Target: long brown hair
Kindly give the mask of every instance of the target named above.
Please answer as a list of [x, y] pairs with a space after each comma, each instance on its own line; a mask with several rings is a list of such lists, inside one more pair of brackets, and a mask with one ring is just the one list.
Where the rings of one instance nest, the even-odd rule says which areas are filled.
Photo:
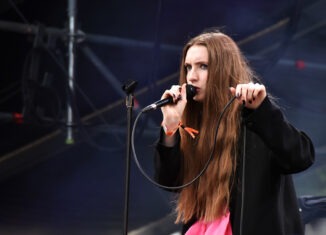
[[208, 74], [205, 97], [202, 103], [191, 101], [188, 102], [182, 118], [183, 123], [200, 131], [195, 140], [193, 139], [183, 131], [181, 131], [181, 150], [183, 157], [183, 168], [180, 173], [184, 183], [188, 182], [198, 174], [207, 161], [213, 148], [214, 144], [216, 145], [213, 159], [206, 171], [196, 182], [180, 191], [176, 209], [177, 213], [177, 222], [187, 223], [193, 217], [209, 222], [219, 217], [225, 213], [229, 205], [232, 180], [236, 166], [237, 143], [240, 133], [240, 106], [235, 101], [226, 112], [219, 127], [217, 142], [214, 143], [214, 136], [218, 117], [224, 107], [232, 97], [228, 87], [234, 87], [240, 83], [247, 83], [253, 80], [253, 73], [235, 42], [229, 37], [222, 32], [213, 32], [203, 33], [192, 39], [184, 46], [180, 70], [180, 79], [179, 83], [182, 84], [186, 82], [186, 70], [184, 65], [185, 57], [189, 48], [194, 45], [202, 45], [206, 47], [208, 51]]

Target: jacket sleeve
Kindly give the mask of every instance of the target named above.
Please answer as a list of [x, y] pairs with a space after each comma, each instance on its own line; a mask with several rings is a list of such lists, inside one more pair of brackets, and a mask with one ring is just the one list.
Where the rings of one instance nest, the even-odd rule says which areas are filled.
[[176, 133], [177, 137], [177, 143], [172, 147], [167, 147], [161, 143], [163, 131], [161, 130], [160, 138], [156, 145], [155, 154], [154, 159], [155, 157], [155, 180], [160, 184], [167, 186], [176, 186], [180, 185], [180, 179], [179, 181], [181, 161], [180, 146], [180, 137], [179, 132]]
[[281, 111], [276, 105], [272, 103], [268, 97], [266, 97], [261, 105], [256, 110], [250, 111], [246, 110], [248, 113], [244, 115], [243, 120], [247, 127], [258, 135], [271, 150], [274, 154], [276, 163], [279, 167], [282, 173], [288, 174], [303, 171], [313, 164], [315, 156], [313, 143], [307, 135], [303, 132], [298, 130], [294, 127], [286, 120]]

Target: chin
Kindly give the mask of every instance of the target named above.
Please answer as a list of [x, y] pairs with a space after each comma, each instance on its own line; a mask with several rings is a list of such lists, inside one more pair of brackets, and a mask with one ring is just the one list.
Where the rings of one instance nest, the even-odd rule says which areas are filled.
[[194, 101], [199, 102], [203, 102], [203, 98], [199, 96], [195, 96], [193, 99]]

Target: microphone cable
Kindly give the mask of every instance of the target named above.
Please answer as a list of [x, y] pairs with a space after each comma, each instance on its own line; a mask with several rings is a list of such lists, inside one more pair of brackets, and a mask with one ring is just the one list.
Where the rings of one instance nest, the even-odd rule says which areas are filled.
[[176, 190], [184, 188], [190, 185], [200, 178], [204, 173], [205, 172], [214, 156], [214, 154], [217, 138], [218, 131], [222, 117], [227, 109], [233, 102], [236, 98], [235, 95], [225, 106], [222, 111], [218, 118], [215, 134], [214, 139], [214, 145], [209, 158], [205, 164], [203, 168], [199, 173], [198, 175], [188, 182], [183, 184], [179, 186], [169, 186], [163, 185], [157, 182], [150, 177], [144, 170], [139, 162], [136, 154], [134, 142], [135, 132], [136, 127], [138, 120], [143, 112], [144, 112], [144, 109], [139, 112], [134, 122], [133, 128], [132, 129], [131, 144], [133, 155], [134, 160], [138, 168], [145, 178], [151, 182], [153, 184], [161, 188], [169, 190]]

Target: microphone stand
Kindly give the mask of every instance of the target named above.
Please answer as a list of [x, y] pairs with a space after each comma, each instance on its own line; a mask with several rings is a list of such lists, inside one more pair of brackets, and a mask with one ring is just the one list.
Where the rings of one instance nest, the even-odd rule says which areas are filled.
[[123, 231], [123, 235], [127, 235], [128, 231], [128, 217], [129, 197], [130, 175], [130, 169], [131, 147], [131, 143], [132, 111], [134, 103], [134, 99], [133, 93], [137, 85], [137, 81], [128, 81], [128, 83], [122, 86], [122, 88], [125, 92], [127, 95], [126, 99], [127, 115], [127, 137], [126, 158], [126, 166], [125, 183], [125, 187], [124, 208], [124, 218]]

